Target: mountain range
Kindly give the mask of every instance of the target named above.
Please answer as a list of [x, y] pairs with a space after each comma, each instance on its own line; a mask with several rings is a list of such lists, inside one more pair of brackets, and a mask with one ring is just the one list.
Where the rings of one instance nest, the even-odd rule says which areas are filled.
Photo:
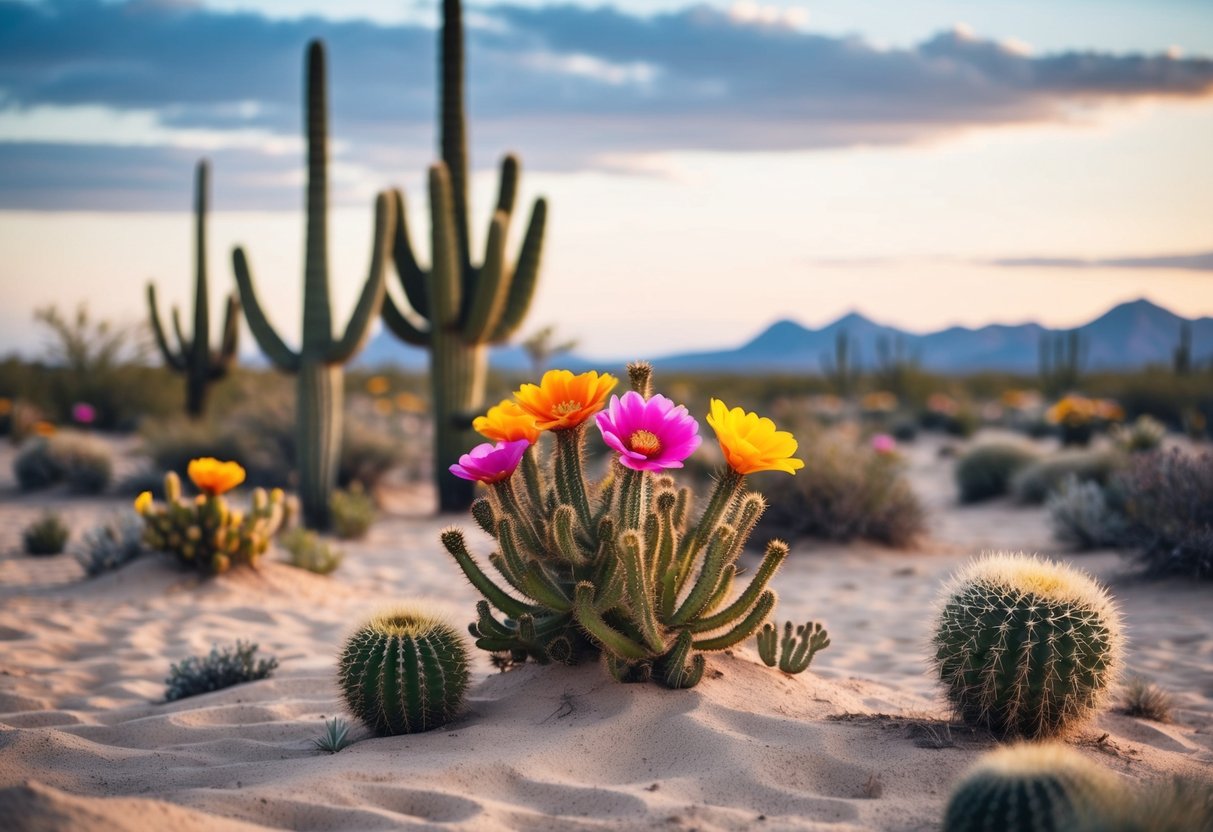
[[[1033, 322], [1012, 325], [994, 324], [978, 328], [952, 327], [923, 335], [876, 322], [854, 311], [816, 330], [789, 319], [776, 321], [750, 340], [736, 347], [710, 351], [678, 353], [650, 358], [657, 369], [667, 371], [741, 372], [764, 371], [821, 373], [822, 356], [832, 355], [839, 335], [845, 333], [862, 368], [876, 365], [878, 342], [899, 343], [927, 370], [945, 373], [965, 373], [986, 370], [1034, 373], [1039, 365], [1039, 346], [1043, 334], [1070, 330], [1053, 330]], [[1123, 370], [1170, 363], [1180, 336], [1181, 324], [1187, 319], [1191, 327], [1193, 360], [1199, 365], [1213, 361], [1213, 318], [1186, 319], [1150, 301], [1142, 299], [1118, 305], [1078, 329], [1085, 354], [1085, 370]], [[395, 366], [421, 370], [429, 362], [424, 350], [404, 345], [384, 330], [373, 338], [356, 362], [363, 367]], [[519, 345], [493, 349], [490, 360], [495, 369], [523, 372], [531, 367], [525, 352]], [[592, 360], [574, 354], [560, 358], [560, 366], [576, 370], [591, 368], [613, 369], [623, 365], [626, 359]]]

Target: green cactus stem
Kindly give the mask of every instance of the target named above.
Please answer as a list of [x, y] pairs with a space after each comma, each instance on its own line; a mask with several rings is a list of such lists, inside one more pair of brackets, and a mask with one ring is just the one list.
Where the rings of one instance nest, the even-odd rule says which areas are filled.
[[400, 608], [377, 615], [350, 637], [339, 660], [338, 680], [348, 710], [377, 735], [386, 736], [428, 731], [450, 722], [461, 710], [470, 675], [466, 647], [456, 629], [437, 618], [410, 608]]
[[987, 556], [962, 569], [945, 590], [933, 640], [935, 669], [955, 710], [968, 723], [986, 728], [997, 736], [1036, 738], [1062, 734], [1083, 721], [1101, 705], [1118, 674], [1123, 641], [1117, 608], [1105, 591], [1086, 575], [1070, 567], [1037, 558], [1006, 554]]
[[206, 255], [206, 217], [209, 194], [209, 163], [201, 159], [196, 166], [195, 189], [195, 284], [194, 325], [191, 335], [185, 336], [177, 307], [172, 309], [172, 320], [177, 346], [171, 346], [159, 316], [155, 285], [149, 281], [147, 288], [147, 300], [152, 331], [166, 364], [172, 371], [183, 374], [186, 380], [186, 412], [192, 419], [204, 415], [209, 386], [227, 375], [235, 361], [238, 344], [240, 305], [235, 294], [229, 295], [226, 305], [222, 336], [219, 349], [212, 351], [209, 346], [209, 302]]
[[474, 265], [469, 240], [468, 157], [463, 83], [464, 75], [462, 10], [459, 0], [444, 0], [444, 23], [440, 36], [441, 160], [429, 170], [432, 263], [428, 271], [419, 264], [410, 239], [403, 194], [394, 191], [395, 213], [394, 260], [407, 303], [399, 307], [389, 294], [383, 305], [384, 324], [405, 343], [430, 349], [430, 374], [435, 425], [435, 470], [441, 511], [463, 511], [469, 507], [474, 497], [473, 483], [447, 475], [448, 468], [476, 442], [470, 421], [484, 409], [488, 346], [507, 342], [520, 327], [532, 301], [538, 279], [548, 205], [543, 198], [535, 203], [517, 260], [508, 264], [504, 247], [514, 212], [519, 180], [519, 160], [510, 154], [502, 160], [499, 195], [489, 228], [485, 253], [479, 266]]
[[797, 674], [806, 670], [810, 665], [816, 653], [830, 645], [829, 633], [820, 624], [810, 621], [804, 625], [794, 626], [793, 622], [787, 621], [784, 626], [782, 639], [778, 638], [778, 629], [771, 623], [764, 624], [756, 638], [760, 657], [767, 666], [772, 667], [778, 666], [781, 671], [788, 674]]
[[342, 338], [333, 337], [327, 246], [327, 115], [324, 47], [320, 41], [312, 41], [307, 50], [306, 71], [307, 84], [305, 124], [308, 146], [307, 225], [301, 348], [292, 351], [274, 329], [255, 294], [251, 272], [244, 249], [238, 246], [232, 253], [236, 279], [249, 327], [263, 352], [279, 370], [297, 375], [297, 461], [303, 520], [308, 527], [324, 531], [330, 526], [330, 500], [335, 487], [342, 432], [344, 366], [362, 347], [383, 304], [385, 266], [391, 250], [391, 236], [396, 220], [394, 203], [386, 192], [377, 195], [370, 272]]
[[1079, 384], [1087, 353], [1087, 345], [1079, 329], [1072, 329], [1066, 332], [1042, 333], [1039, 344], [1040, 372], [1043, 389], [1047, 394], [1054, 396], [1075, 390]]
[[822, 371], [836, 394], [844, 398], [848, 397], [854, 390], [860, 378], [858, 366], [858, 345], [851, 340], [848, 332], [844, 329], [837, 332], [832, 355], [823, 353], [820, 359]]

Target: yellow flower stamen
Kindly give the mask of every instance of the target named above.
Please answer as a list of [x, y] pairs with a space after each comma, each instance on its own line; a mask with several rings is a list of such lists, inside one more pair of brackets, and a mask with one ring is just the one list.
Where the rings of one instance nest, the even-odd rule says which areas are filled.
[[637, 430], [630, 435], [628, 442], [628, 446], [632, 451], [649, 456], [655, 455], [661, 451], [661, 443], [658, 437], [650, 431], [644, 430]]

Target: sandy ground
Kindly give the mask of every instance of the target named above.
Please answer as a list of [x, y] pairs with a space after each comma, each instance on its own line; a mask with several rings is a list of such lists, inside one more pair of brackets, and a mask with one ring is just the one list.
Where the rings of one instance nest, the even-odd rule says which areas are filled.
[[[428, 516], [433, 497], [425, 488], [397, 493], [367, 541], [348, 545], [344, 567], [327, 579], [272, 562], [259, 570], [203, 581], [156, 557], [87, 581], [71, 557], [33, 558], [19, 554], [19, 530], [49, 504], [62, 511], [78, 533], [127, 504], [126, 500], [19, 495], [10, 477], [11, 450], [0, 451], [0, 815], [21, 830], [398, 829], [926, 830], [936, 828], [950, 784], [992, 741], [946, 721], [947, 712], [924, 665], [932, 603], [942, 579], [972, 554], [991, 549], [1055, 552], [1043, 511], [1000, 502], [959, 509], [939, 440], [923, 440], [906, 450], [914, 486], [931, 510], [931, 535], [916, 552], [800, 543], [774, 583], [781, 596], [778, 618], [824, 620], [834, 641], [806, 674], [788, 678], [760, 666], [751, 648], [711, 659], [709, 676], [691, 692], [614, 683], [599, 666], [519, 669], [499, 675], [481, 655], [467, 713], [451, 726], [422, 736], [362, 740], [336, 755], [318, 754], [311, 745], [326, 718], [342, 713], [334, 681], [334, 658], [347, 632], [377, 606], [422, 598], [461, 623], [477, 598], [436, 540], [447, 521]], [[1137, 580], [1112, 552], [1070, 558], [1110, 584], [1129, 626], [1128, 670], [1150, 677], [1177, 697], [1175, 723], [1161, 725], [1106, 712], [1071, 740], [1084, 752], [1129, 779], [1213, 772], [1213, 656], [1207, 586]], [[274, 678], [168, 704], [161, 701], [169, 664], [239, 638], [253, 640], [282, 663]], [[474, 534], [477, 552], [488, 554], [484, 537]]]

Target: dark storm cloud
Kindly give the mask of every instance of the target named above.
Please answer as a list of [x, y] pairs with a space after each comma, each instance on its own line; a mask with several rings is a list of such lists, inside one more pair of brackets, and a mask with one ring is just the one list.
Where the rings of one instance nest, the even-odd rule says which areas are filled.
[[[626, 154], [678, 149], [768, 150], [908, 143], [967, 127], [1065, 118], [1076, 104], [1145, 96], [1199, 96], [1213, 91], [1213, 60], [1078, 52], [1037, 56], [958, 32], [944, 33], [911, 49], [879, 49], [858, 38], [831, 37], [772, 26], [740, 23], [706, 5], [644, 18], [608, 8], [495, 6], [478, 11], [479, 24], [469, 28], [470, 103], [479, 162], [488, 164], [487, 152], [517, 147], [532, 168], [626, 167]], [[431, 150], [434, 101], [435, 31], [415, 24], [388, 25], [314, 18], [281, 20], [172, 3], [60, 0], [38, 3], [0, 0], [0, 109], [11, 111], [38, 105], [89, 105], [154, 111], [162, 125], [224, 131], [253, 127], [293, 136], [299, 129], [303, 46], [312, 37], [323, 37], [329, 45], [333, 127], [346, 159], [388, 171]], [[32, 199], [71, 206], [71, 191], [136, 195], [178, 151], [114, 149], [109, 170], [90, 173], [83, 159], [106, 155], [106, 148], [45, 147], [46, 156], [67, 156], [73, 173], [103, 182], [114, 176], [118, 190], [63, 180], [56, 164], [44, 163], [46, 193], [40, 198], [30, 172], [10, 170], [29, 159], [30, 147], [0, 143], [0, 186], [26, 195], [0, 194], [3, 204]], [[247, 190], [253, 204], [277, 203], [285, 198], [264, 182]]]

